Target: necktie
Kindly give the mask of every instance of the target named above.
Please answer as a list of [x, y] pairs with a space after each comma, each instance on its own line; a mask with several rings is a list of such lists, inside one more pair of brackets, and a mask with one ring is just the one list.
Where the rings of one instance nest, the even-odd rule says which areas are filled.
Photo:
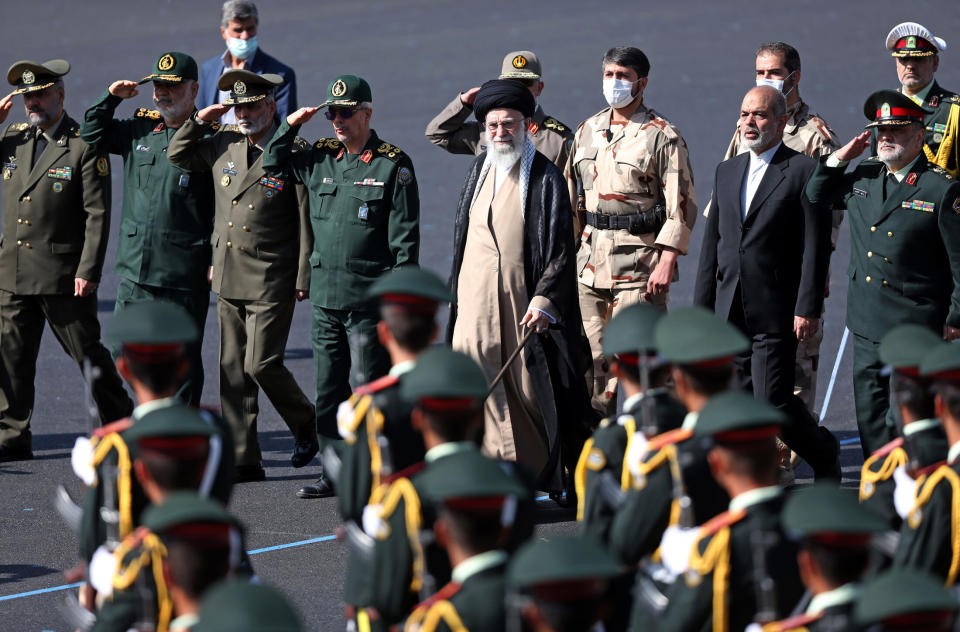
[[36, 138], [34, 150], [32, 164], [35, 165], [39, 157], [41, 156], [47, 145], [47, 139], [40, 128], [36, 128]]
[[247, 150], [248, 164], [248, 168], [255, 162], [262, 152], [261, 148], [255, 145], [248, 144]]
[[882, 193], [883, 193], [882, 197], [883, 201], [887, 201], [888, 194], [896, 185], [895, 175], [891, 172], [887, 172], [883, 180]]

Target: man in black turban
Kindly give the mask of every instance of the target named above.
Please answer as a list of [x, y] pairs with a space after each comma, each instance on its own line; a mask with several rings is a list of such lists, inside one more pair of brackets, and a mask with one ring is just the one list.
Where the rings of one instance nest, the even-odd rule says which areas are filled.
[[[486, 136], [487, 152], [476, 157], [462, 191], [455, 220], [454, 255], [451, 283], [456, 302], [451, 312], [447, 335], [453, 347], [476, 360], [491, 381], [515, 349], [524, 348], [486, 401], [483, 447], [487, 455], [526, 464], [539, 476], [538, 488], [559, 491], [564, 488], [563, 469], [568, 462], [571, 467], [588, 432], [585, 425], [590, 409], [579, 357], [580, 312], [576, 289], [572, 215], [563, 174], [542, 154], [537, 152], [526, 134], [536, 105], [532, 94], [522, 83], [511, 80], [491, 80], [482, 85], [473, 106]], [[524, 333], [532, 327], [537, 333], [523, 346]]]

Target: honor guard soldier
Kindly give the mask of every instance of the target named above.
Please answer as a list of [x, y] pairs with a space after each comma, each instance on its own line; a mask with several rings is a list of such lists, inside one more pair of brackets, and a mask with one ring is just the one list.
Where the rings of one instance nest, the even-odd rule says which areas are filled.
[[[175, 132], [193, 112], [197, 89], [197, 67], [195, 61], [185, 53], [169, 52], [157, 58], [153, 73], [136, 82], [124, 80], [113, 82], [99, 100], [86, 111], [80, 130], [81, 137], [101, 152], [122, 155], [124, 164], [124, 195], [115, 268], [119, 278], [115, 314], [138, 302], [168, 301], [182, 306], [194, 320], [199, 336], [188, 346], [191, 367], [178, 394], [189, 403], [200, 403], [204, 378], [201, 347], [209, 300], [209, 286], [206, 273], [211, 260], [210, 238], [213, 224], [213, 188], [208, 174], [187, 171], [167, 161], [168, 146]], [[153, 81], [153, 100], [158, 110], [138, 108], [131, 118], [113, 119], [114, 111], [123, 100], [138, 95], [137, 84]]]
[[[282, 361], [296, 302], [308, 296], [310, 272], [309, 203], [305, 187], [267, 176], [262, 166], [262, 151], [277, 129], [275, 90], [282, 82], [280, 75], [259, 75], [246, 70], [228, 70], [221, 75], [218, 86], [231, 94], [223, 103], [208, 106], [185, 121], [171, 140], [168, 155], [173, 164], [192, 172], [210, 172], [213, 178], [216, 207], [213, 238], [212, 290], [218, 294], [220, 398], [224, 417], [233, 429], [238, 482], [265, 479], [257, 433], [258, 393], [262, 389], [292, 433], [296, 444], [290, 461], [294, 467], [304, 467], [318, 452], [314, 408]], [[232, 108], [238, 124], [225, 126], [210, 135], [221, 115]], [[295, 145], [306, 146], [305, 140], [296, 138]]]
[[878, 356], [879, 341], [894, 326], [911, 323], [927, 327], [949, 339], [960, 336], [960, 204], [960, 184], [923, 155], [922, 109], [898, 91], [882, 90], [870, 95], [864, 106], [864, 115], [872, 121], [867, 127], [879, 130], [878, 154], [859, 163], [850, 174], [844, 174], [846, 163], [861, 154], [869, 145], [870, 131], [864, 132], [819, 163], [806, 187], [806, 195], [814, 204], [832, 202], [848, 209], [851, 239], [846, 325], [853, 335], [854, 399], [863, 455], [868, 456], [895, 438], [894, 425], [889, 416], [889, 378], [882, 374], [883, 365]]
[[[600, 544], [588, 536], [553, 535], [548, 539], [537, 538], [522, 546], [513, 557], [508, 568], [507, 582], [508, 630], [532, 629], [541, 632], [587, 632], [598, 629], [594, 624], [600, 619], [607, 597], [609, 582], [621, 572], [616, 562]], [[523, 628], [518, 624], [521, 620], [527, 625]]]
[[927, 160], [943, 168], [956, 178], [960, 176], [960, 94], [944, 89], [933, 79], [939, 65], [939, 53], [947, 49], [947, 43], [941, 38], [934, 36], [926, 27], [914, 22], [904, 22], [891, 29], [886, 38], [886, 46], [896, 60], [896, 69], [901, 85], [899, 90], [924, 110], [923, 123], [925, 130], [923, 150]]
[[638, 431], [646, 440], [678, 428], [687, 412], [682, 404], [672, 397], [668, 387], [671, 366], [658, 357], [653, 339], [654, 329], [664, 312], [650, 304], [636, 304], [628, 307], [611, 320], [604, 335], [603, 350], [610, 363], [611, 371], [618, 379], [625, 396], [622, 413], [617, 417], [603, 419], [591, 438], [586, 441], [575, 471], [578, 508], [577, 519], [583, 523], [583, 530], [603, 542], [608, 542], [610, 525], [622, 494], [631, 488], [631, 471], [623, 464], [631, 442]]
[[677, 257], [686, 253], [697, 212], [692, 173], [686, 143], [676, 128], [642, 102], [650, 65], [645, 53], [634, 47], [616, 47], [607, 51], [603, 59], [603, 94], [610, 107], [597, 113], [579, 125], [565, 172], [577, 220], [574, 225], [580, 236], [577, 254], [578, 287], [584, 328], [589, 339], [593, 360], [592, 406], [606, 416], [613, 414], [616, 406], [616, 378], [611, 377], [601, 343], [603, 331], [610, 317], [632, 303], [649, 302], [666, 309], [670, 284], [677, 278]]
[[[486, 151], [481, 121], [468, 122], [480, 85], [458, 95], [427, 126], [425, 133], [431, 143], [454, 154], [480, 155]], [[538, 103], [527, 132], [537, 151], [543, 154], [562, 171], [566, 165], [573, 136], [573, 131], [556, 119], [547, 115]], [[541, 64], [537, 55], [530, 51], [513, 51], [504, 57], [499, 79], [513, 79], [525, 84], [538, 101], [544, 87]]]
[[[859, 494], [861, 502], [886, 520], [890, 528], [899, 529], [903, 519], [897, 509], [905, 502], [895, 503], [899, 495], [897, 489], [905, 490], [913, 488], [912, 473], [940, 462], [946, 458], [948, 446], [944, 429], [934, 410], [934, 397], [929, 379], [920, 376], [919, 368], [924, 357], [941, 343], [941, 338], [931, 330], [918, 325], [901, 325], [891, 330], [880, 342], [879, 357], [890, 373], [893, 412], [899, 436], [870, 455], [864, 462], [861, 470]], [[912, 506], [904, 506], [900, 509], [905, 514]], [[906, 504], [910, 504], [913, 498], [906, 498]]]
[[784, 507], [783, 522], [788, 535], [799, 542], [800, 549], [797, 555], [797, 563], [801, 579], [812, 597], [803, 612], [779, 621], [748, 626], [745, 632], [854, 632], [858, 629], [852, 619], [856, 601], [862, 592], [861, 583], [870, 569], [872, 536], [888, 528], [878, 515], [858, 504], [854, 495], [832, 483], [820, 483], [810, 487], [800, 489], [787, 499]]
[[718, 632], [742, 630], [752, 622], [776, 620], [788, 614], [804, 592], [797, 569], [797, 547], [785, 537], [781, 514], [784, 503], [783, 490], [777, 486], [777, 465], [776, 436], [787, 418], [784, 413], [744, 392], [734, 391], [713, 397], [703, 408], [694, 431], [697, 440], [708, 440], [708, 459], [712, 473], [731, 498], [729, 509], [696, 529], [666, 533], [660, 550], [665, 565], [678, 575], [667, 593], [669, 601], [664, 611], [657, 616], [639, 599], [636, 604], [631, 629], [694, 630], [712, 629]]
[[854, 608], [854, 620], [860, 630], [883, 632], [952, 632], [955, 628], [958, 606], [956, 595], [942, 587], [935, 578], [921, 572], [899, 569], [893, 569], [875, 578], [866, 584]]
[[199, 620], [190, 632], [262, 632], [266, 630], [273, 632], [302, 632], [303, 628], [299, 616], [290, 601], [277, 589], [267, 585], [236, 580], [219, 583], [210, 590], [203, 600]]
[[310, 201], [311, 278], [309, 296], [313, 307], [312, 336], [316, 386], [316, 421], [321, 445], [339, 442], [336, 417], [337, 406], [351, 396], [350, 369], [354, 368], [360, 384], [382, 377], [390, 369], [389, 355], [377, 339], [376, 324], [380, 319], [375, 305], [367, 296], [368, 287], [383, 274], [402, 265], [417, 263], [419, 250], [419, 194], [411, 160], [400, 148], [383, 141], [370, 126], [372, 111], [370, 84], [356, 75], [340, 75], [328, 85], [325, 116], [331, 123], [337, 138], [323, 138], [311, 147], [296, 144], [296, 132], [321, 109], [317, 107], [301, 108], [286, 118], [268, 145], [262, 163], [269, 176], [305, 185]]
[[450, 582], [416, 606], [404, 624], [405, 632], [428, 632], [469, 630], [473, 632], [501, 632], [507, 628], [505, 604], [507, 563], [509, 555], [506, 549], [518, 504], [533, 504], [532, 492], [506, 471], [495, 467], [486, 469], [482, 476], [471, 468], [462, 467], [453, 459], [445, 459], [423, 475], [423, 497], [434, 510], [433, 536], [439, 546], [445, 549], [452, 570]]
[[2, 168], [3, 221], [0, 245], [0, 372], [3, 376], [0, 395], [0, 462], [32, 459], [30, 422], [34, 412], [36, 365], [44, 326], [48, 323], [64, 350], [82, 367], [87, 359], [101, 375], [91, 390], [103, 423], [129, 415], [132, 405], [108, 353], [100, 341], [96, 290], [101, 277], [109, 229], [110, 187], [109, 159], [77, 137], [78, 124], [63, 110], [64, 92], [63, 76], [71, 69], [68, 61], [51, 60], [42, 64], [30, 61], [18, 61], [9, 68], [6, 80], [17, 89], [0, 101], [0, 123], [8, 117], [15, 95], [22, 94], [29, 123], [10, 124], [0, 139], [0, 150], [5, 158]]
[[932, 381], [935, 392], [935, 412], [942, 422], [949, 446], [946, 459], [913, 472], [915, 479], [912, 486], [907, 482], [896, 492], [909, 500], [900, 539], [893, 563], [895, 567], [905, 567], [928, 572], [940, 578], [946, 587], [953, 586], [957, 581], [960, 570], [960, 346], [942, 343], [925, 357], [920, 366], [920, 375]]

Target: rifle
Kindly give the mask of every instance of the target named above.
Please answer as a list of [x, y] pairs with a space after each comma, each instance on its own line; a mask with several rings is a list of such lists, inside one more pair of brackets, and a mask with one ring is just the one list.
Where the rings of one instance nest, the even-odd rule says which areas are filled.
[[[103, 496], [99, 511], [100, 517], [106, 528], [106, 540], [105, 544], [108, 550], [112, 551], [120, 544], [119, 527], [119, 512], [117, 506], [116, 485], [117, 467], [105, 461], [101, 465], [104, 471], [103, 475], [100, 479]], [[84, 357], [83, 364], [84, 390], [84, 400], [91, 433], [100, 425], [100, 414], [93, 394], [95, 381], [101, 377], [101, 372], [99, 368], [92, 365], [89, 357]]]
[[692, 500], [688, 494], [683, 474], [683, 467], [686, 463], [681, 463], [681, 458], [685, 461], [690, 459], [690, 455], [682, 455], [677, 448], [676, 456], [676, 460], [671, 462], [671, 472], [673, 481], [672, 488], [672, 496], [674, 501], [678, 503], [680, 510], [678, 525], [680, 528], [689, 529], [696, 526], [693, 513]]
[[754, 585], [756, 593], [757, 610], [754, 619], [755, 623], [764, 624], [769, 623], [777, 619], [777, 609], [775, 583], [767, 571], [766, 556], [771, 546], [776, 543], [778, 538], [775, 534], [762, 531], [754, 531], [751, 536], [754, 566]]

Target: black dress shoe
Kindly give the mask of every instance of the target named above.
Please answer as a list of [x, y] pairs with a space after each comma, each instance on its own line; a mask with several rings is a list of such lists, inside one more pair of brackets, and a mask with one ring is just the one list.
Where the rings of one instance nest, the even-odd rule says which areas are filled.
[[257, 464], [258, 465], [238, 465], [235, 469], [233, 481], [235, 484], [240, 483], [263, 481], [265, 480], [265, 472], [261, 465]]
[[33, 460], [33, 455], [32, 450], [28, 448], [9, 446], [0, 445], [0, 462], [9, 462], [16, 461]]
[[335, 495], [335, 491], [331, 482], [325, 475], [321, 474], [321, 476], [314, 484], [305, 486], [299, 489], [297, 493], [297, 497], [307, 499], [328, 497]]
[[315, 440], [311, 442], [297, 442], [293, 453], [291, 457], [291, 463], [294, 468], [300, 468], [310, 463], [319, 451], [319, 443]]

